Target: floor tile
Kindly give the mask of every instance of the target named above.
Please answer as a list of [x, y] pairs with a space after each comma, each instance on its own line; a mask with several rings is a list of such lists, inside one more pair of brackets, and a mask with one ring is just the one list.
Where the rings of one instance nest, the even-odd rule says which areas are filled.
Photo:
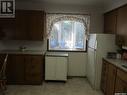
[[44, 82], [44, 84], [42, 85], [36, 85], [38, 86], [34, 85], [8, 85], [6, 93], [6, 95], [103, 95], [101, 91], [97, 91], [92, 89], [88, 82], [86, 78], [70, 78], [72, 79], [68, 79], [66, 83], [60, 82]]

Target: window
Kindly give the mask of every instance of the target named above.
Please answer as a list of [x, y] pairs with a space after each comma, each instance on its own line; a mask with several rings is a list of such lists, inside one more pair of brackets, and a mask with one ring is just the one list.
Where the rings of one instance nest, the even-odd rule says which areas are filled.
[[[53, 16], [55, 15], [51, 16], [49, 16], [49, 18], [47, 22], [47, 27], [48, 33], [46, 34], [50, 33], [48, 40], [48, 50], [61, 51], [86, 51], [86, 41], [87, 37], [86, 34], [88, 30], [87, 24], [86, 24], [88, 21], [85, 17], [85, 21], [84, 19], [82, 15], [81, 18], [82, 19], [77, 19], [77, 16], [67, 16], [63, 15], [65, 16], [60, 15], [56, 16], [57, 15]], [[85, 25], [84, 23], [85, 22]]]
[[49, 38], [49, 50], [72, 50], [85, 51], [86, 49], [86, 40], [84, 30], [85, 32], [85, 28], [83, 24], [83, 23], [78, 22], [74, 21], [69, 21], [65, 20], [67, 21], [60, 21], [54, 24], [52, 28], [51, 35]]

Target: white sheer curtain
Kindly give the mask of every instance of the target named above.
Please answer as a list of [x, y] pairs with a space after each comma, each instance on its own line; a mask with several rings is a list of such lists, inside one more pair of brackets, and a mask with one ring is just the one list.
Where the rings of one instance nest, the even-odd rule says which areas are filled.
[[56, 22], [68, 20], [71, 21], [77, 21], [83, 23], [85, 27], [84, 26], [85, 30], [84, 28], [85, 31], [84, 32], [86, 36], [86, 38], [89, 32], [90, 20], [90, 16], [88, 15], [84, 15], [78, 14], [80, 15], [70, 14], [57, 14], [53, 13], [55, 14], [50, 13], [46, 15], [46, 27], [45, 38], [46, 40], [49, 36], [50, 38], [50, 36], [52, 29], [53, 26]]

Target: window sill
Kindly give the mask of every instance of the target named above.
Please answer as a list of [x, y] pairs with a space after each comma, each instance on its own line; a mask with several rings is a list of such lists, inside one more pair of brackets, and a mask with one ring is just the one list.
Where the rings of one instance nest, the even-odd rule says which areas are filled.
[[80, 50], [79, 50], [48, 50], [46, 51], [53, 52], [85, 52], [86, 54], [87, 50], [84, 51]]

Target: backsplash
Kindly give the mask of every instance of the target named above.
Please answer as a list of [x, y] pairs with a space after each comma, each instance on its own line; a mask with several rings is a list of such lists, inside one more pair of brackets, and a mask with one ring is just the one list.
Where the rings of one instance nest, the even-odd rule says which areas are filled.
[[31, 41], [21, 40], [23, 41], [19, 40], [1, 40], [0, 43], [0, 50], [19, 50], [20, 47], [26, 47], [26, 50], [43, 50], [41, 51], [45, 50], [45, 46], [44, 42], [40, 41]]

